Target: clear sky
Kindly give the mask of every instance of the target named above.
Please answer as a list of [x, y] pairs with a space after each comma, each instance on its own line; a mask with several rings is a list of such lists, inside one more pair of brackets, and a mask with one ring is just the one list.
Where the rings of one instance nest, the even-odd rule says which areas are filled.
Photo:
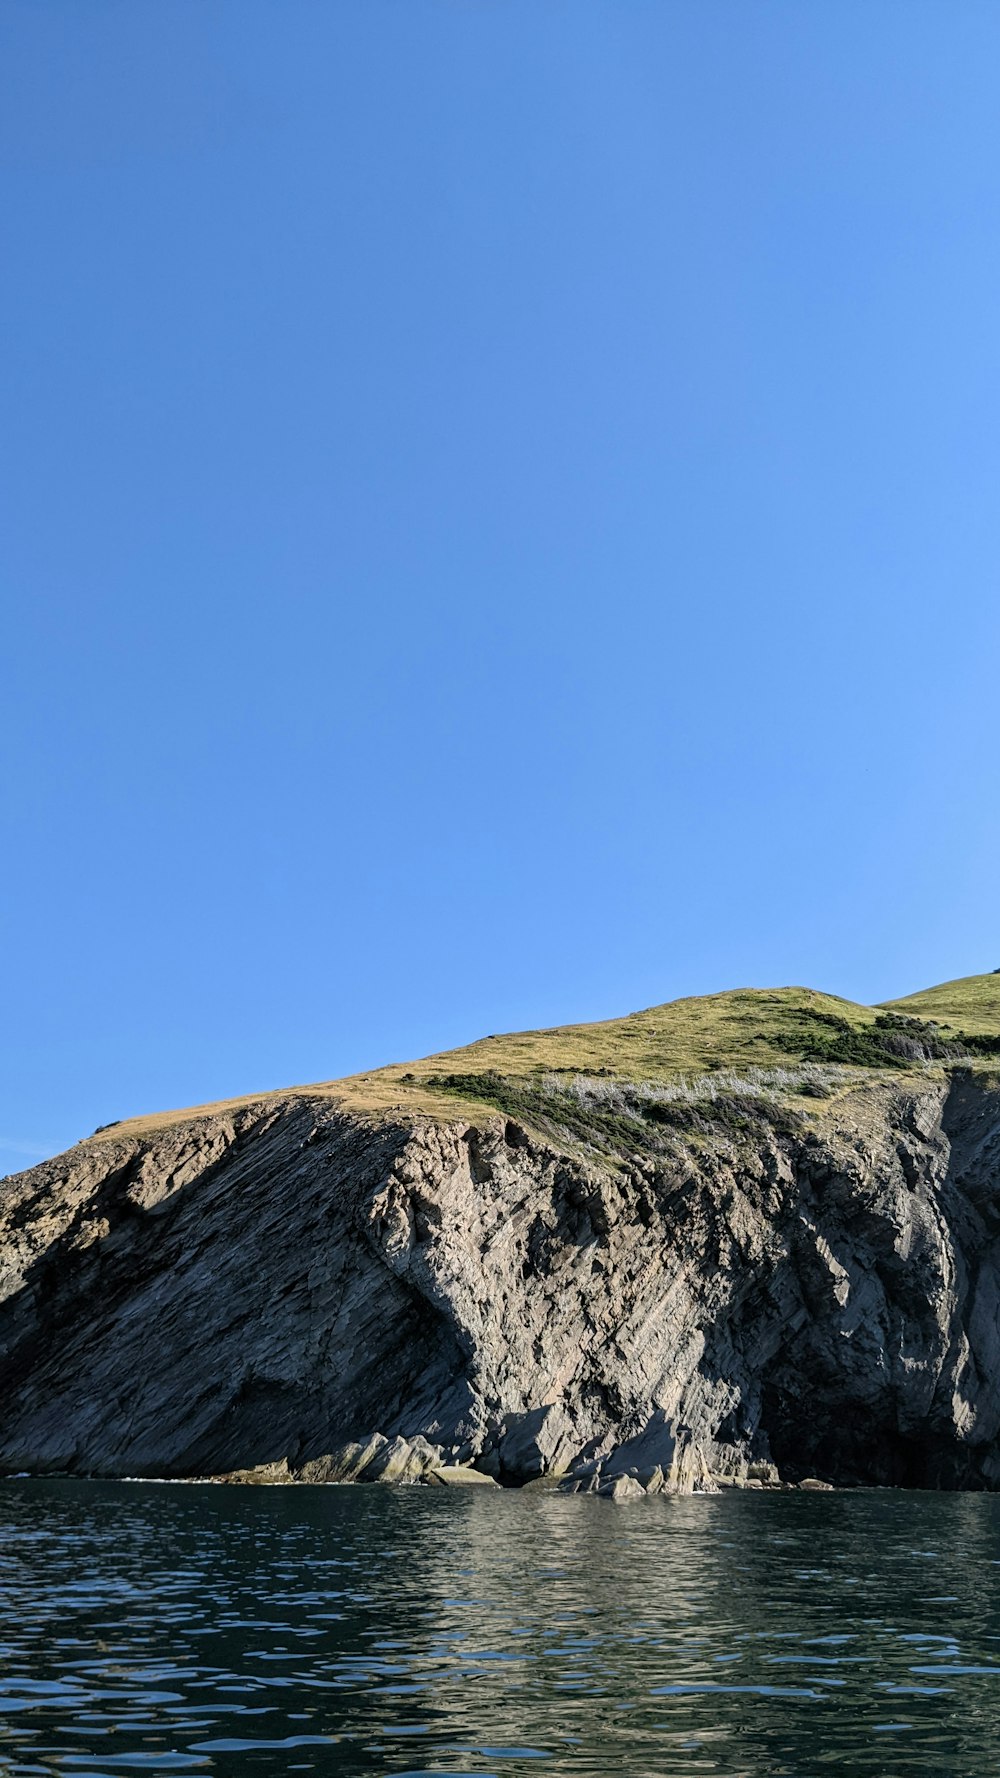
[[987, 0], [302, 0], [5, 0], [0, 21], [3, 696], [1, 1168], [17, 1168], [122, 1115], [357, 1071], [497, 1031], [611, 1016], [682, 994], [799, 982], [870, 1001], [1000, 965], [996, 910], [1000, 515], [1000, 5]]

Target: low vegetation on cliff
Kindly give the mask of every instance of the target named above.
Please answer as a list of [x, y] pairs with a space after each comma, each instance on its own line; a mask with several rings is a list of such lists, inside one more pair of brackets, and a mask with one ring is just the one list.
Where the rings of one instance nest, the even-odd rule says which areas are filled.
[[637, 1130], [668, 1126], [696, 1131], [701, 1123], [745, 1128], [763, 1114], [773, 1125], [778, 1101], [793, 1109], [796, 1100], [829, 1096], [860, 1070], [898, 1071], [937, 1065], [1000, 1063], [1000, 977], [1000, 973], [953, 983], [873, 1008], [805, 988], [747, 989], [678, 1000], [612, 1021], [488, 1037], [456, 1051], [362, 1075], [340, 1084], [349, 1103], [373, 1109], [388, 1103], [439, 1114], [479, 1104], [549, 1127], [553, 1122], [583, 1138], [637, 1145]]
[[5, 1184], [0, 1200], [0, 1470], [115, 1475], [241, 1475], [246, 1479], [420, 1479], [425, 1470], [518, 1483], [568, 1475], [570, 1485], [641, 1491], [809, 1481], [1000, 1489], [1000, 1253], [1000, 978], [985, 978], [876, 1008], [802, 990], [743, 991], [678, 1002], [603, 1024], [485, 1039], [462, 1050], [340, 1082], [113, 1126]]
[[[696, 1132], [702, 1124], [748, 1129], [764, 1114], [773, 1125], [779, 1101], [792, 1116], [805, 1100], [830, 1096], [856, 1079], [858, 1070], [892, 1072], [956, 1065], [1000, 1070], [1000, 972], [953, 981], [881, 1006], [868, 1006], [806, 988], [743, 989], [677, 1000], [614, 1020], [485, 1037], [463, 1048], [334, 1081], [287, 1089], [287, 1093], [334, 1098], [350, 1111], [458, 1117], [492, 1109], [603, 1147], [643, 1147], [642, 1135], [669, 1127]], [[129, 1120], [130, 1129], [154, 1128], [192, 1115], [191, 1110]], [[256, 1102], [260, 1094], [227, 1103], [232, 1107]]]

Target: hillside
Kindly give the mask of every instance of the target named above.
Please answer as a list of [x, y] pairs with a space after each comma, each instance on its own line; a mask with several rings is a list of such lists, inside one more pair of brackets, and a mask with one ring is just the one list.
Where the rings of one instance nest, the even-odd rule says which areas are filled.
[[329, 1083], [112, 1125], [53, 1160], [0, 1182], [0, 1470], [178, 1477], [236, 1471], [281, 1480], [557, 1479], [568, 1487], [626, 1491], [790, 1484], [802, 1480], [1000, 1488], [1000, 977], [955, 982], [879, 1009], [792, 987], [686, 999], [607, 1023], [487, 1038], [458, 1051]]
[[886, 1004], [888, 1009], [937, 1021], [954, 1029], [991, 1036], [1000, 1036], [1000, 971], [969, 977], [951, 981]]
[[[947, 984], [882, 1006], [867, 1006], [805, 988], [745, 989], [677, 1000], [614, 1020], [485, 1037], [459, 1049], [337, 1080], [281, 1090], [283, 1097], [329, 1097], [350, 1110], [443, 1117], [474, 1116], [485, 1106], [551, 1125], [564, 1123], [568, 1097], [587, 1096], [588, 1081], [610, 1086], [663, 1088], [679, 1102], [767, 1085], [785, 1095], [814, 1094], [823, 1083], [815, 1069], [827, 1065], [827, 1090], [836, 1090], [840, 1068], [893, 1070], [949, 1058], [951, 1050], [967, 1050], [966, 1036], [978, 1041], [976, 1061], [1000, 1054], [1000, 975], [987, 975]], [[241, 1099], [129, 1120], [110, 1127], [117, 1134], [152, 1130], [195, 1115], [238, 1109], [266, 1095], [249, 1095]]]

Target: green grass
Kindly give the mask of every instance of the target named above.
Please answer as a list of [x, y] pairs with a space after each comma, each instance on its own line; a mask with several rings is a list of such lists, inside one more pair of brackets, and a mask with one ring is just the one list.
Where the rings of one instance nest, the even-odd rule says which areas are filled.
[[[823, 1096], [823, 1081], [787, 1078], [774, 1093], [765, 1078], [776, 1071], [840, 1068], [867, 1075], [953, 1061], [964, 1055], [1000, 1058], [1000, 975], [987, 975], [945, 984], [877, 1008], [803, 988], [747, 989], [677, 1000], [615, 1020], [486, 1037], [460, 1049], [352, 1077], [152, 1118], [130, 1120], [107, 1133], [116, 1137], [266, 1099], [291, 1096], [330, 1097], [351, 1108], [376, 1115], [478, 1116], [485, 1106], [533, 1122], [551, 1123], [555, 1107], [559, 1122], [582, 1140], [634, 1141], [637, 1127], [649, 1134], [653, 1127], [695, 1130], [700, 1120], [748, 1128], [761, 1114], [764, 1092], [772, 1119], [778, 1098], [795, 1100], [800, 1093]], [[577, 1076], [637, 1089], [709, 1080], [690, 1094], [658, 1101], [647, 1093], [625, 1107], [571, 1101]], [[711, 1091], [711, 1076], [725, 1077], [725, 1091]]]
[[491, 1072], [480, 1075], [449, 1074], [435, 1077], [435, 1090], [464, 1102], [478, 1101], [522, 1122], [614, 1156], [645, 1151], [656, 1154], [669, 1146], [670, 1136], [680, 1134], [689, 1139], [721, 1134], [732, 1140], [760, 1137], [763, 1128], [800, 1132], [802, 1115], [772, 1092], [763, 1090], [754, 1082], [714, 1074], [707, 1090], [691, 1089], [677, 1095], [658, 1094], [654, 1083], [635, 1088], [598, 1077], [549, 1075], [513, 1078]]
[[541, 1072], [601, 1073], [632, 1082], [702, 1074], [715, 1069], [765, 1068], [797, 1062], [824, 1044], [824, 1033], [834, 1030], [863, 1031], [875, 1025], [877, 1010], [801, 987], [772, 990], [741, 990], [675, 1001], [616, 1020], [485, 1038], [462, 1049], [430, 1057], [410, 1068], [425, 1081], [438, 1074], [491, 1072], [515, 1077]]
[[[543, 1113], [552, 1099], [537, 1096], [545, 1077], [591, 1077], [629, 1084], [691, 1081], [719, 1072], [734, 1075], [823, 1065], [900, 1072], [927, 1062], [947, 1063], [968, 1055], [996, 1056], [1000, 1043], [1000, 975], [948, 986], [963, 991], [948, 1003], [963, 1015], [947, 1024], [931, 1002], [940, 989], [885, 1007], [869, 1007], [808, 989], [740, 990], [674, 1001], [614, 1021], [488, 1037], [466, 1047], [402, 1067], [391, 1067], [343, 1084], [357, 1094], [388, 1093], [431, 1109], [438, 1095], [524, 1115]], [[679, 1108], [670, 1118], [679, 1124], [685, 1115]]]
[[982, 1035], [1000, 1037], [1000, 973], [968, 977], [948, 982], [886, 1004], [887, 1009], [934, 1020], [951, 1028]]

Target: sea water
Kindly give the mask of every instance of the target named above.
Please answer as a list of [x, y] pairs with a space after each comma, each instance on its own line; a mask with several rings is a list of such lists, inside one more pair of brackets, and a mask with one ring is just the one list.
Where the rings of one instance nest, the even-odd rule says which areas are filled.
[[867, 1491], [654, 1498], [618, 1504], [595, 1498], [473, 1489], [112, 1484], [51, 1480], [0, 1482], [0, 1772], [114, 1778], [130, 1773], [496, 1774], [626, 1774], [646, 1778], [709, 1774], [740, 1778], [866, 1773], [971, 1777], [1000, 1771], [1000, 1498]]

